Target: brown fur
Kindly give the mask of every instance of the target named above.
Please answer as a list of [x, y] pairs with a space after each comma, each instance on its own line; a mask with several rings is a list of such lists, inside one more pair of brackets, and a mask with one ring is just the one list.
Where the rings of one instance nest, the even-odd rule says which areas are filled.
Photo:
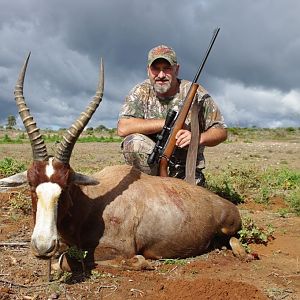
[[[57, 174], [50, 181], [56, 182], [65, 188], [59, 200], [57, 228], [62, 238], [68, 245], [74, 245], [89, 252], [89, 259], [97, 261], [112, 259], [119, 257], [129, 258], [139, 254], [147, 258], [181, 258], [193, 256], [206, 252], [214, 239], [218, 236], [234, 236], [241, 227], [240, 215], [235, 205], [203, 188], [191, 185], [182, 180], [173, 178], [149, 176], [129, 166], [117, 166], [107, 167], [92, 177], [99, 181], [99, 185], [81, 186], [75, 185], [71, 180], [73, 171], [58, 162], [56, 166]], [[35, 166], [35, 172], [31, 168], [28, 173], [28, 178], [31, 186], [36, 186], [38, 182], [44, 180], [43, 176], [39, 177]], [[44, 169], [40, 166], [40, 172]]]

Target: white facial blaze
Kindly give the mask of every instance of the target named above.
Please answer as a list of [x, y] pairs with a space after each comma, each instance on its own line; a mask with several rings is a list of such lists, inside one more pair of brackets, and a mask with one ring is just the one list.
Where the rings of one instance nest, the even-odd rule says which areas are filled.
[[46, 167], [46, 174], [49, 179], [54, 173], [54, 169], [52, 164], [53, 164], [54, 157], [53, 159], [53, 157], [49, 159], [49, 162], [47, 166]]
[[38, 200], [37, 204], [36, 221], [33, 233], [31, 238], [35, 245], [38, 251], [42, 254], [48, 250], [52, 247], [54, 242], [58, 239], [56, 223], [57, 219], [57, 212], [58, 200], [62, 190], [60, 186], [55, 183], [48, 182], [40, 184], [36, 189], [36, 192]]

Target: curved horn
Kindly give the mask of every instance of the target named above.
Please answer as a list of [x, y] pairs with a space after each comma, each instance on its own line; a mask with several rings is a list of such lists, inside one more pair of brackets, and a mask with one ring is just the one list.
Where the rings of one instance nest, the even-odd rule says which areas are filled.
[[64, 135], [62, 140], [57, 149], [56, 158], [65, 164], [68, 164], [70, 159], [73, 148], [77, 140], [84, 128], [87, 124], [96, 110], [102, 100], [103, 93], [104, 87], [104, 70], [102, 58], [101, 59], [100, 68], [99, 81], [96, 93], [92, 100], [86, 109], [72, 125], [67, 131]]
[[36, 125], [36, 123], [30, 113], [29, 109], [25, 103], [25, 99], [23, 95], [23, 87], [26, 70], [29, 59], [31, 53], [30, 52], [20, 72], [15, 88], [14, 92], [16, 104], [17, 104], [20, 116], [29, 137], [31, 144], [33, 155], [33, 160], [43, 161], [48, 159], [47, 149], [41, 134], [40, 133], [39, 129]]

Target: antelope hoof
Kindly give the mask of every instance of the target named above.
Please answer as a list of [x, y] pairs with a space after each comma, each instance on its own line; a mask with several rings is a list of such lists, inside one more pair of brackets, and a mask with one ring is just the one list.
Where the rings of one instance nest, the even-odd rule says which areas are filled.
[[240, 259], [244, 260], [245, 259], [247, 258], [247, 254], [245, 249], [242, 245], [240, 241], [236, 238], [235, 237], [231, 237], [229, 241], [229, 243], [231, 247], [233, 254]]
[[154, 268], [150, 263], [148, 260], [146, 260], [144, 256], [140, 255], [135, 255], [134, 257], [122, 261], [122, 268], [129, 270], [153, 270]]
[[124, 270], [134, 270], [138, 271], [143, 270], [151, 270], [155, 269], [145, 257], [141, 255], [136, 255], [131, 258], [127, 259], [121, 258], [117, 258], [109, 260], [107, 260], [97, 261], [97, 266], [98, 268], [105, 267], [110, 267], [119, 269]]

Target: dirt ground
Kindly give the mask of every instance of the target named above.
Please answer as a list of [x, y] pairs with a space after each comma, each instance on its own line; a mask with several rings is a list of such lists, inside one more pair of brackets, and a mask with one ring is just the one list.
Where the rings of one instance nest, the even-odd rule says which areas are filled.
[[[20, 189], [14, 192], [0, 193], [0, 299], [158, 299], [244, 299], [300, 299], [300, 218], [290, 214], [281, 217], [277, 210], [286, 206], [281, 199], [274, 199], [273, 203], [267, 207], [251, 203], [239, 204], [240, 214], [250, 216], [261, 228], [271, 224], [274, 229], [274, 238], [265, 245], [250, 245], [253, 252], [257, 254], [257, 259], [248, 262], [239, 260], [227, 249], [216, 250], [200, 256], [184, 260], [173, 261], [153, 261], [154, 270], [142, 271], [123, 270], [115, 268], [99, 267], [89, 276], [64, 274], [60, 279], [47, 282], [48, 263], [33, 257], [28, 246], [32, 228], [32, 219], [30, 213], [21, 214], [20, 209], [13, 210], [10, 203], [20, 195]], [[300, 142], [249, 142], [248, 143], [238, 142], [226, 143], [206, 150], [207, 169], [212, 172], [229, 164], [237, 166], [244, 164], [254, 164], [262, 167], [283, 164], [292, 169], [300, 170]], [[117, 143], [100, 144], [76, 144], [71, 162], [72, 166], [78, 171], [89, 173], [100, 170], [103, 166], [123, 163]], [[10, 156], [28, 163], [31, 159], [30, 145], [0, 145], [0, 159]], [[28, 188], [23, 188], [21, 192], [28, 193]]]

